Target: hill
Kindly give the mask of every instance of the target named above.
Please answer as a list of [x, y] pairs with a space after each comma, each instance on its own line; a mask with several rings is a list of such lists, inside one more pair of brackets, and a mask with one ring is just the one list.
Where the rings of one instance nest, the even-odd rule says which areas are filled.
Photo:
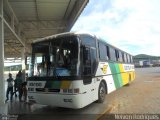
[[134, 56], [133, 55], [133, 59], [160, 59], [160, 56], [154, 56], [143, 54], [139, 54]]

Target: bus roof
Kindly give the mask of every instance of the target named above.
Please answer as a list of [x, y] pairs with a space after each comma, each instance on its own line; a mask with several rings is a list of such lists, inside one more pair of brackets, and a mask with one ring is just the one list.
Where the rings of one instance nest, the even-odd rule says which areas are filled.
[[107, 41], [100, 37], [88, 32], [65, 32], [63, 33], [53, 35], [38, 39], [33, 41], [33, 44], [39, 42], [41, 42], [55, 38], [67, 36], [78, 35], [87, 35], [92, 37], [96, 37], [95, 38], [99, 40], [97, 41], [100, 41], [108, 45], [114, 47], [112, 48], [116, 48], [116, 49], [124, 52], [130, 55], [132, 55], [122, 50], [107, 42]]
[[34, 43], [41, 42], [46, 40], [50, 40], [51, 39], [60, 37], [65, 36], [79, 35], [83, 35], [81, 34], [85, 35], [83, 34], [88, 35], [94, 37], [96, 36], [90, 33], [82, 32], [65, 32], [63, 33], [57, 34], [49, 36], [42, 38], [37, 39], [32, 42]]

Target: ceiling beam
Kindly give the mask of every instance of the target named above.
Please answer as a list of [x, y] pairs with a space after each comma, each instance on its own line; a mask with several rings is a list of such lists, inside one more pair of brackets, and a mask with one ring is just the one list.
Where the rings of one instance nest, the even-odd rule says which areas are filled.
[[21, 39], [15, 32], [7, 22], [4, 18], [4, 22], [6, 25], [14, 35], [23, 46], [25, 46], [25, 45]]
[[24, 22], [20, 22], [21, 26], [23, 26], [24, 33], [25, 32], [30, 31], [30, 30], [34, 32], [34, 31], [38, 32], [36, 31], [45, 30], [58, 30], [56, 31], [61, 30], [63, 30], [67, 28], [66, 23], [65, 21], [56, 21], [58, 22], [54, 21], [36, 21], [38, 22], [34, 21], [22, 21]]
[[37, 0], [35, 0], [35, 5], [36, 17], [38, 21], [39, 19], [38, 8], [37, 4]]
[[78, 18], [85, 7], [89, 1], [90, 0], [78, 0], [76, 1], [71, 13], [70, 14], [68, 19], [68, 23], [66, 31], [70, 31], [70, 30], [73, 26]]

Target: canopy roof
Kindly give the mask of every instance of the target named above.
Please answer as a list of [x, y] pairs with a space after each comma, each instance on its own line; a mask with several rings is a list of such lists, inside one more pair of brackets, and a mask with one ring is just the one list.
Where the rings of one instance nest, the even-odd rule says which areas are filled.
[[31, 48], [30, 47], [31, 42], [36, 39], [45, 37], [46, 36], [53, 35], [59, 33], [70, 31], [70, 30], [80, 15], [84, 8], [87, 4], [89, 0], [8, 0], [4, 0], [4, 8], [5, 30], [5, 57], [12, 57], [21, 56], [21, 50], [24, 45], [26, 48], [26, 52], [30, 52]]

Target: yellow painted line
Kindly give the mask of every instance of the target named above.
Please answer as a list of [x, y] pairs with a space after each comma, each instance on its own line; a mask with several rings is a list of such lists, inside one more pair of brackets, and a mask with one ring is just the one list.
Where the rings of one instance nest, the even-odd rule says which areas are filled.
[[101, 113], [96, 119], [96, 120], [100, 120], [104, 118], [106, 114], [110, 113], [115, 107], [117, 105], [114, 104], [108, 108]]

